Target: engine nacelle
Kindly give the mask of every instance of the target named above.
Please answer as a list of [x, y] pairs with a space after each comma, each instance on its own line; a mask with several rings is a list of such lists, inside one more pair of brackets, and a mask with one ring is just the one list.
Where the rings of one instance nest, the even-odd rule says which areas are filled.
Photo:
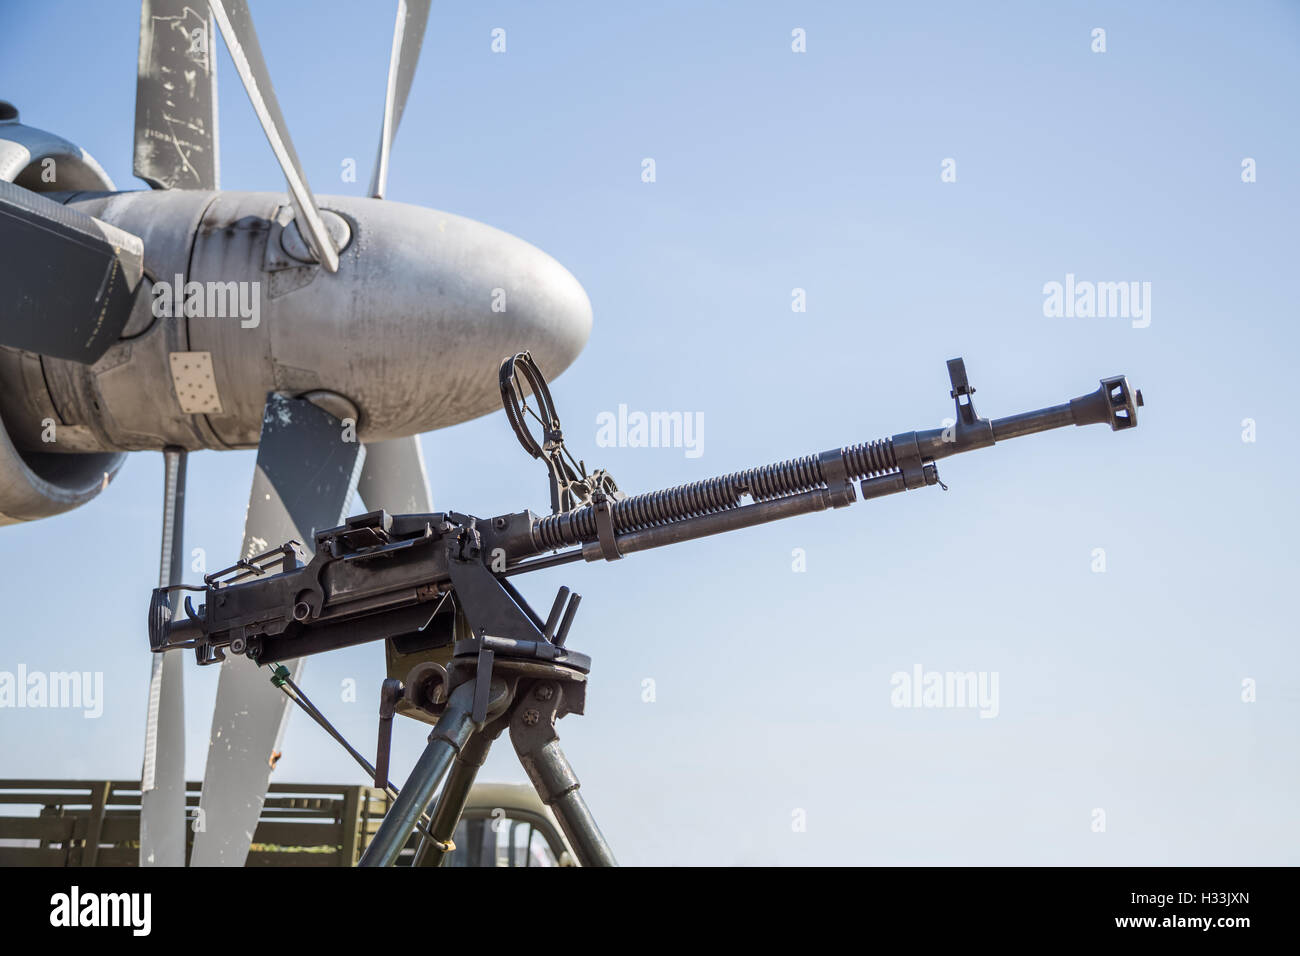
[[82, 190], [115, 190], [113, 182], [97, 161], [83, 149], [60, 136], [19, 123], [19, 112], [12, 104], [0, 100], [0, 178], [35, 192]]
[[[71, 510], [91, 500], [107, 486], [125, 461], [125, 453], [103, 452], [77, 454], [42, 452], [32, 442], [47, 430], [35, 421], [18, 448], [4, 421], [4, 409], [0, 407], [0, 526], [53, 516]], [[18, 123], [18, 112], [10, 104], [0, 102], [0, 177], [36, 192], [75, 189], [112, 190], [115, 185], [91, 155], [64, 138]], [[5, 350], [11, 363], [5, 371], [12, 373], [22, 359], [15, 350]], [[51, 417], [49, 428], [60, 428]], [[57, 431], [47, 433], [57, 438]]]
[[13, 524], [52, 516], [69, 511], [89, 501], [105, 489], [125, 461], [125, 453], [58, 454], [18, 449], [0, 418], [0, 525]]

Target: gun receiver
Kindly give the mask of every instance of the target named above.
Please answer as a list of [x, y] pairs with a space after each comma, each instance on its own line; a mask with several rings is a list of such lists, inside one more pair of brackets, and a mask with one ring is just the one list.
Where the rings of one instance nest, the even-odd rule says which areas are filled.
[[[815, 511], [844, 507], [856, 501], [855, 481], [864, 499], [940, 483], [935, 461], [1016, 437], [1070, 425], [1109, 424], [1113, 431], [1135, 427], [1142, 396], [1121, 376], [1103, 379], [1098, 390], [1060, 405], [993, 420], [977, 416], [962, 358], [947, 362], [957, 419], [950, 427], [909, 432], [648, 493], [625, 496], [604, 471], [590, 475], [564, 451], [562, 433], [543, 379], [527, 352], [502, 364], [502, 394], [510, 421], [530, 455], [548, 460], [553, 514], [539, 517], [529, 510], [485, 519], [453, 512], [391, 516], [380, 510], [349, 519], [343, 526], [316, 533], [311, 555], [294, 541], [204, 578], [204, 602], [196, 611], [187, 598], [184, 616], [173, 620], [169, 588], [155, 589], [149, 612], [150, 642], [155, 652], [184, 647], [194, 649], [200, 665], [220, 662], [228, 650], [264, 662], [293, 658], [373, 640], [389, 639], [402, 654], [426, 652], [455, 643], [456, 656], [485, 649], [559, 663], [585, 672], [587, 658], [563, 647], [579, 599], [563, 588], [546, 622], [530, 608], [508, 580], [517, 574], [579, 560], [617, 560], [628, 554]], [[543, 443], [526, 434], [524, 393], [516, 376], [521, 372], [545, 409]]]

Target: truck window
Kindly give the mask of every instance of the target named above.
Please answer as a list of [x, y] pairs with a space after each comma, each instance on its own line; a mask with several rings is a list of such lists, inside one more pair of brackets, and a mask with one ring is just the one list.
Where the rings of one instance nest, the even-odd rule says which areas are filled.
[[493, 818], [462, 819], [458, 825], [453, 838], [456, 849], [445, 857], [443, 866], [462, 867], [556, 867], [558, 863], [545, 834], [530, 821], [498, 816]]

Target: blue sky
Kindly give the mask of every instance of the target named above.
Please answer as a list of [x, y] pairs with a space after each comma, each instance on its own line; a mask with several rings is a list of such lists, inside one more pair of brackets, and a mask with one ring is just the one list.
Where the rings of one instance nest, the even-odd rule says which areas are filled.
[[[595, 657], [587, 714], [559, 728], [592, 808], [624, 863], [1279, 864], [1300, 862], [1297, 651], [1294, 371], [1300, 8], [1285, 3], [1167, 4], [436, 4], [392, 160], [388, 197], [476, 218], [538, 244], [586, 286], [596, 316], [589, 347], [552, 388], [575, 453], [637, 492], [938, 423], [951, 412], [944, 360], [964, 355], [981, 414], [996, 417], [1062, 401], [1124, 372], [1148, 399], [1136, 432], [1072, 428], [942, 462], [948, 493], [932, 488], [601, 565], [571, 567], [528, 577], [524, 591], [544, 610], [560, 583], [584, 594], [571, 644]], [[139, 770], [149, 665], [143, 617], [157, 573], [162, 456], [137, 453], [102, 497], [71, 515], [0, 530], [0, 669], [103, 671], [104, 714], [0, 709], [0, 776], [132, 778]], [[387, 3], [261, 4], [252, 10], [294, 143], [316, 193], [363, 194], [375, 148], [394, 9]], [[76, 140], [129, 190], [138, 14], [130, 4], [9, 4], [0, 14], [0, 91], [29, 123]], [[436, 506], [487, 515], [547, 504], [545, 478], [497, 414], [423, 437]], [[238, 550], [254, 454], [202, 452], [191, 457], [187, 543], [223, 566]], [[363, 646], [308, 661], [305, 689], [363, 751], [371, 747], [383, 654]], [[219, 66], [222, 187], [281, 190], [284, 183], [225, 53]], [[703, 455], [670, 448], [596, 448], [596, 416], [619, 406], [703, 414]], [[1044, 284], [1078, 280], [1150, 282], [1151, 323], [1043, 316]], [[999, 714], [892, 706], [892, 674], [923, 670], [998, 673]], [[361, 782], [348, 757], [305, 718], [292, 721], [277, 779]], [[217, 670], [186, 671], [189, 775], [201, 774]], [[425, 734], [409, 723], [397, 732], [395, 775], [415, 761]], [[503, 740], [484, 777], [524, 780]], [[489, 51], [494, 27], [507, 30], [507, 53]], [[338, 699], [345, 679], [362, 687], [358, 703]], [[339, 180], [344, 159], [357, 159], [358, 183]], [[791, 289], [806, 289], [807, 312], [791, 312]], [[791, 52], [792, 29], [806, 30], [807, 53]], [[1257, 182], [1242, 183], [1242, 159], [1255, 159]], [[656, 182], [640, 181], [645, 157], [656, 160]], [[952, 158], [957, 182], [941, 182], [941, 163]]]

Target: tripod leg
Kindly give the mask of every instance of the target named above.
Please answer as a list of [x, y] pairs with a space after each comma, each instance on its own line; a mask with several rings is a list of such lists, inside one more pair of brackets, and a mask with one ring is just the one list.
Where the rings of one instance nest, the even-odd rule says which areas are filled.
[[565, 792], [550, 804], [575, 851], [582, 866], [618, 866], [610, 848], [579, 791], [577, 779], [558, 745], [554, 744], [547, 748], [550, 758], [557, 760], [557, 766], [562, 768], [573, 781], [572, 789]]
[[444, 711], [430, 736], [429, 743], [357, 865], [367, 867], [393, 865], [409, 838], [416, 823], [430, 802], [448, 768], [474, 731], [471, 713], [474, 697], [475, 679], [463, 683], [452, 692]]
[[563, 691], [560, 681], [539, 680], [528, 689], [527, 697], [517, 702], [512, 712], [510, 722], [511, 739], [521, 762], [542, 801], [554, 811], [582, 866], [617, 866], [615, 858], [579, 791], [580, 784], [561, 748], [555, 728], [556, 715]]
[[446, 853], [450, 851], [450, 843], [465, 807], [473, 783], [485, 760], [496, 734], [485, 729], [472, 735], [455, 759], [450, 773], [436, 804], [430, 829], [433, 839], [425, 836], [412, 865], [418, 867], [440, 867]]

